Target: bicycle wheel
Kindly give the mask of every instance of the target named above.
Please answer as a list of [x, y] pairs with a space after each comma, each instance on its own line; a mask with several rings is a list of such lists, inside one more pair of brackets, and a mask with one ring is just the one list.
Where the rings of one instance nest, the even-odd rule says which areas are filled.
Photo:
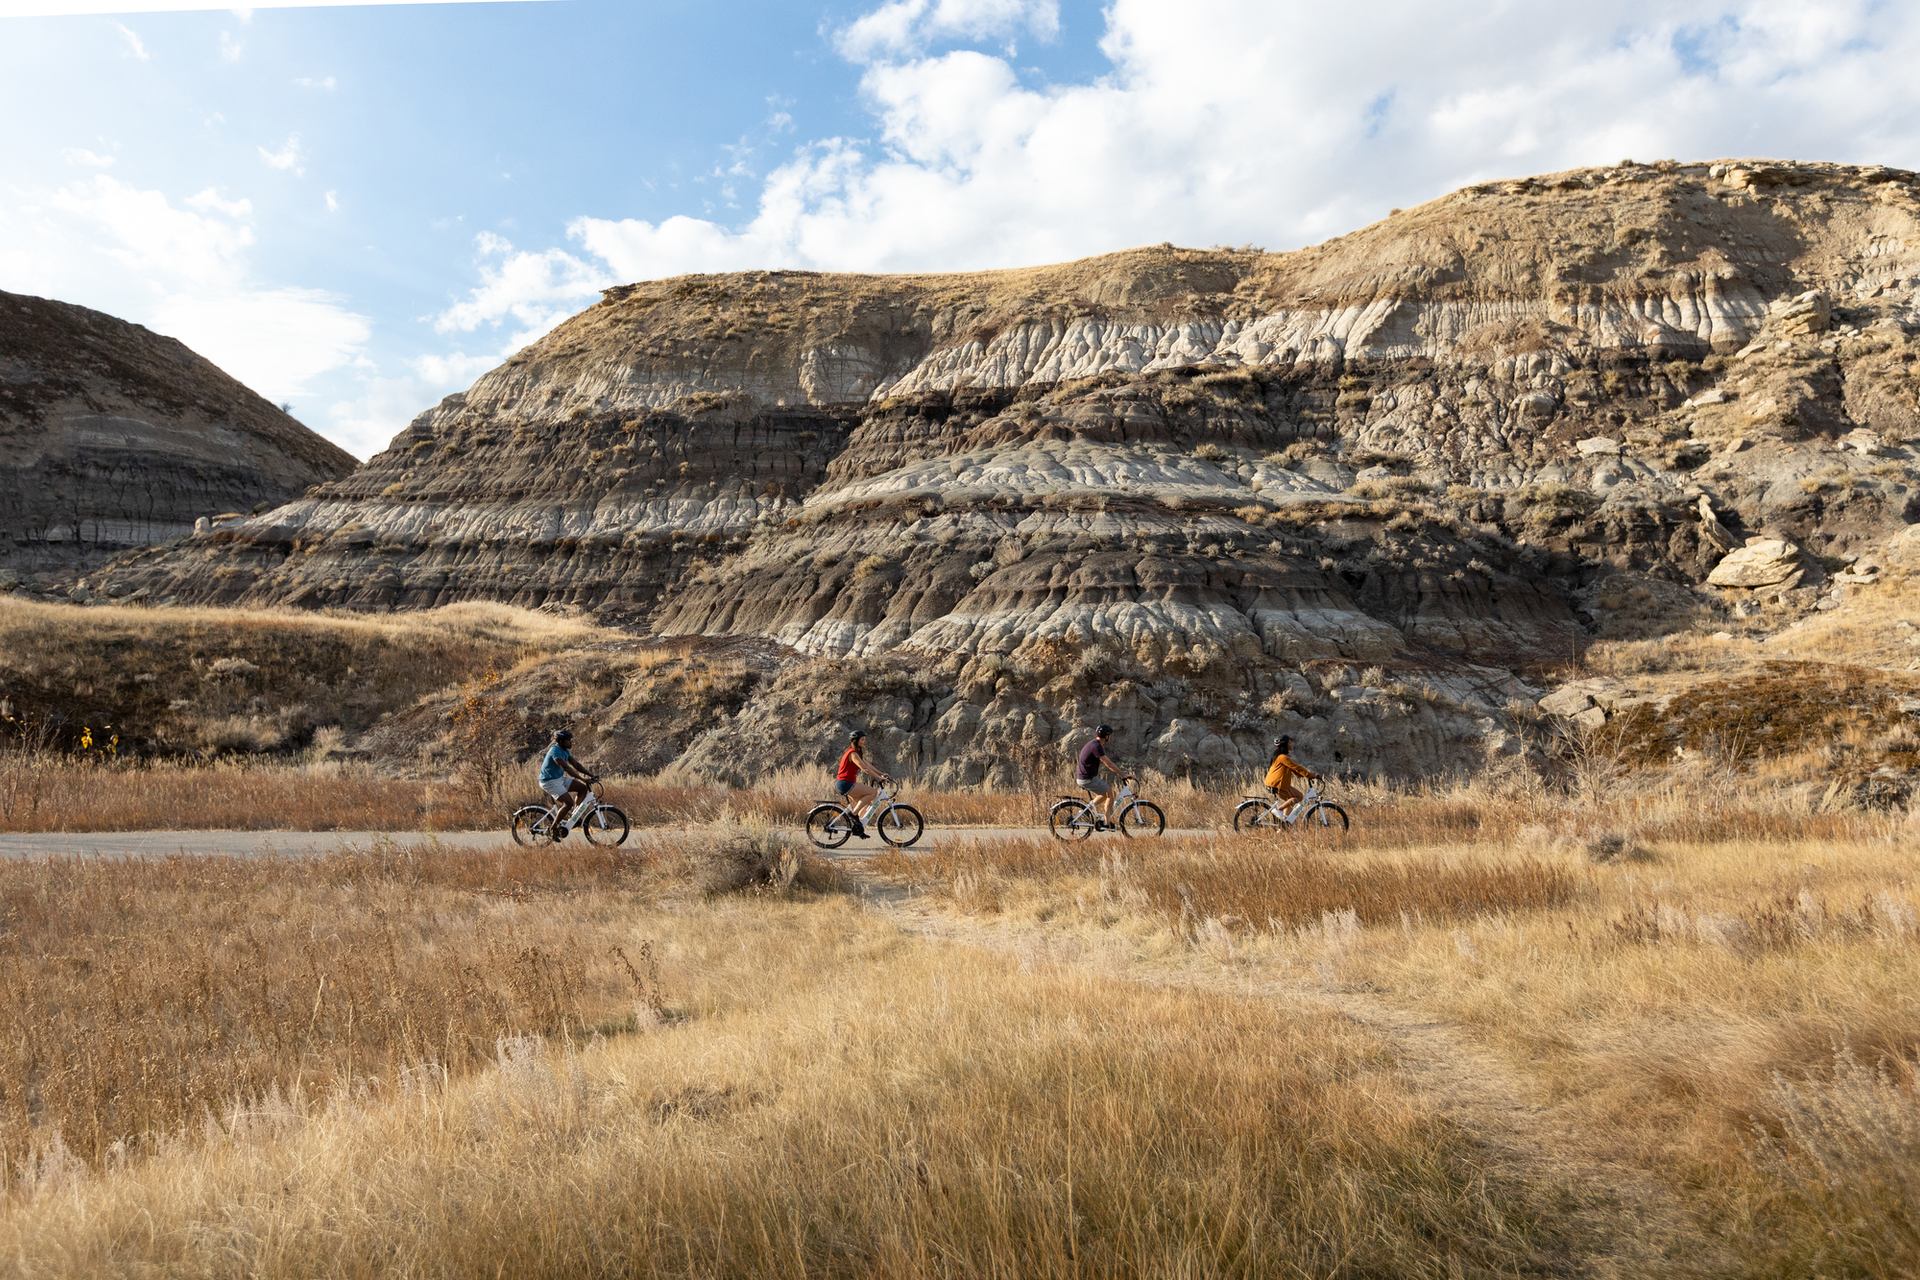
[[1329, 802], [1320, 802], [1299, 818], [1297, 825], [1309, 832], [1338, 835], [1345, 834], [1350, 828], [1349, 815], [1339, 805]]
[[598, 845], [616, 847], [623, 845], [630, 834], [630, 823], [624, 812], [615, 807], [603, 805], [596, 809], [582, 824], [582, 828], [589, 842]]
[[1063, 799], [1052, 806], [1049, 812], [1048, 826], [1054, 837], [1064, 840], [1084, 840], [1093, 833], [1095, 817], [1091, 806], [1084, 802], [1072, 799]]
[[905, 804], [892, 804], [877, 819], [876, 826], [881, 837], [888, 845], [899, 847], [909, 847], [919, 839], [924, 829], [924, 819], [917, 809]]
[[510, 832], [516, 844], [525, 845], [535, 845], [550, 842], [552, 838], [552, 814], [547, 808], [537, 805], [528, 805], [517, 810], [511, 815]]
[[1275, 824], [1269, 818], [1270, 808], [1266, 801], [1250, 798], [1241, 803], [1234, 812], [1233, 827], [1236, 832], [1251, 833], [1258, 831], [1271, 831]]
[[1166, 823], [1163, 811], [1155, 803], [1135, 800], [1122, 811], [1117, 825], [1124, 837], [1157, 837], [1164, 833]]
[[847, 843], [853, 833], [848, 812], [838, 804], [824, 803], [814, 807], [809, 813], [806, 820], [806, 829], [810, 840], [820, 848], [836, 849]]

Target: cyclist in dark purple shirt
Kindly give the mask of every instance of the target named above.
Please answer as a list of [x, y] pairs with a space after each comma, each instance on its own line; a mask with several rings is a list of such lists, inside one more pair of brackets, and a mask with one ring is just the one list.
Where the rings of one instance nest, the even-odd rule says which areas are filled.
[[1111, 726], [1103, 724], [1096, 729], [1094, 736], [1081, 749], [1076, 760], [1076, 785], [1096, 795], [1095, 806], [1100, 815], [1097, 829], [1107, 829], [1111, 824], [1112, 808], [1115, 795], [1113, 781], [1102, 774], [1103, 769], [1117, 776], [1123, 775], [1124, 769], [1108, 755], [1106, 744], [1112, 733]]

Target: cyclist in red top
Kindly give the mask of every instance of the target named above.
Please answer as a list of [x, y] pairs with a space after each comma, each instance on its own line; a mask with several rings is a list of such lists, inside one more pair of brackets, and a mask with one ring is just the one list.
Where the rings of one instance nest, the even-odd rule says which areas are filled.
[[878, 793], [875, 787], [861, 780], [863, 774], [886, 784], [893, 784], [893, 778], [867, 762], [864, 753], [864, 732], [855, 730], [840, 758], [836, 772], [835, 791], [847, 805], [852, 815], [854, 835], [862, 839], [870, 838], [859, 816], [863, 806]]

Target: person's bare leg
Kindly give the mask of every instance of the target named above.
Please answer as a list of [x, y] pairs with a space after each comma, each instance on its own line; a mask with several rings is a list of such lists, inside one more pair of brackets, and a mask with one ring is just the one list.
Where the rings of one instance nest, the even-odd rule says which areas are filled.
[[1302, 793], [1289, 785], [1279, 790], [1278, 797], [1281, 802], [1283, 815], [1291, 816], [1303, 797]]

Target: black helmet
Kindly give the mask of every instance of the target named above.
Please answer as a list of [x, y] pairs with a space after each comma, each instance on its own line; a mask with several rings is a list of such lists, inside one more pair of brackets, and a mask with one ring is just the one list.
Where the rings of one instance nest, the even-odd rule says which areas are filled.
[[554, 731], [552, 738], [555, 743], [563, 746], [568, 744], [572, 741], [573, 735], [570, 729], [562, 728]]
[[863, 730], [855, 729], [851, 731], [850, 742], [858, 742], [864, 739], [866, 735]]
[[1112, 732], [1111, 726], [1103, 723], [1096, 728], [1095, 733], [1095, 737], [1104, 737], [1109, 736]]
[[1283, 735], [1276, 739], [1273, 745], [1273, 751], [1277, 754], [1289, 751], [1292, 744], [1292, 739], [1290, 735]]

